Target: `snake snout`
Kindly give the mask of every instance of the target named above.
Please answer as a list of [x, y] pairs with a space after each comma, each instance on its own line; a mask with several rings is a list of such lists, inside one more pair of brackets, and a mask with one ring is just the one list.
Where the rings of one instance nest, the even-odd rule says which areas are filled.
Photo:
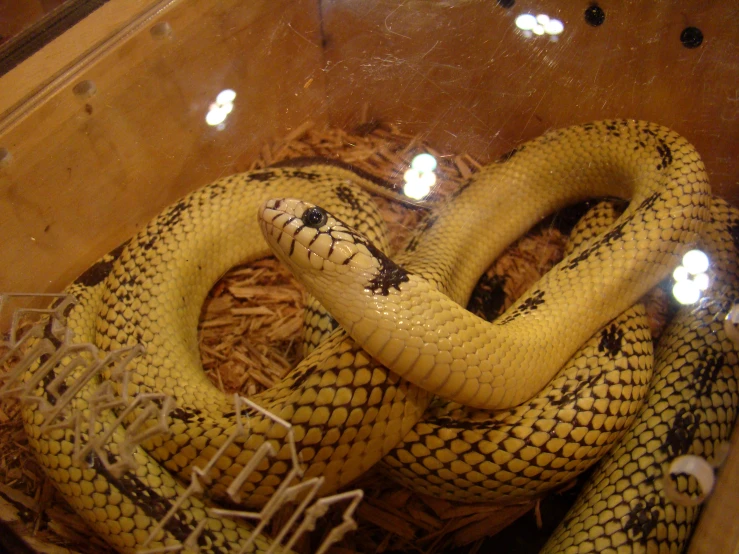
[[300, 200], [284, 199], [269, 199], [261, 205], [258, 212], [259, 224], [267, 243], [277, 257], [292, 269], [298, 269], [293, 266], [304, 267], [310, 267], [310, 260], [308, 255], [298, 239], [303, 225], [300, 217], [305, 208]]

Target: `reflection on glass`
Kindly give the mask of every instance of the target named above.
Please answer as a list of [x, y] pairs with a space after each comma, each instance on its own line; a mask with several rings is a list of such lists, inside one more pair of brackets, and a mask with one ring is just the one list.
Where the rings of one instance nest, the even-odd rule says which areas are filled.
[[564, 29], [564, 25], [560, 20], [551, 18], [545, 14], [539, 14], [535, 16], [532, 14], [522, 14], [516, 18], [515, 23], [518, 28], [523, 31], [525, 36], [529, 36], [536, 35], [540, 36], [545, 34], [553, 37], [562, 33]]
[[710, 263], [706, 254], [699, 250], [692, 250], [683, 255], [682, 264], [675, 269], [673, 273], [673, 278], [675, 282], [673, 286], [673, 294], [676, 300], [682, 304], [686, 305], [695, 303], [700, 299], [703, 292], [709, 288], [709, 278], [706, 272], [708, 270]]
[[216, 103], [220, 105], [232, 104], [235, 99], [236, 95], [235, 91], [230, 89], [226, 89], [221, 91], [216, 98]]
[[728, 337], [735, 345], [739, 345], [739, 304], [734, 304], [729, 312], [726, 316], [724, 322], [724, 329]]
[[210, 104], [209, 109], [205, 119], [207, 124], [211, 126], [218, 126], [224, 123], [224, 122], [233, 109], [233, 105], [236, 95], [235, 91], [229, 89], [225, 89], [218, 94], [214, 103]]
[[422, 172], [433, 172], [437, 167], [437, 162], [434, 156], [425, 152], [414, 157], [411, 163], [412, 168]]
[[684, 255], [683, 260], [683, 265], [691, 274], [696, 275], [704, 273], [708, 270], [709, 264], [708, 256], [702, 250], [691, 250]]
[[437, 166], [437, 162], [434, 156], [427, 153], [423, 153], [414, 157], [411, 163], [411, 167], [404, 173], [404, 178], [405, 184], [403, 190], [408, 197], [418, 200], [422, 199], [429, 194], [436, 181], [436, 176], [434, 172]]

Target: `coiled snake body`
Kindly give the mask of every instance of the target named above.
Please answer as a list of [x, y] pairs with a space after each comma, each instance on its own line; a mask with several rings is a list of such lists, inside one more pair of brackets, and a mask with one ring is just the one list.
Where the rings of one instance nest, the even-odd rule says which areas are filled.
[[[537, 472], [512, 464], [486, 464], [485, 456], [464, 456], [475, 437], [459, 434], [452, 440], [442, 431], [432, 438], [417, 426], [430, 395], [404, 379], [457, 401], [484, 408], [516, 405], [536, 393], [585, 341], [673, 269], [709, 217], [709, 190], [699, 156], [685, 139], [657, 125], [631, 121], [609, 121], [554, 131], [521, 147], [475, 175], [447, 206], [430, 216], [393, 264], [363, 237], [345, 229], [335, 242], [314, 232], [304, 260], [308, 266], [324, 266], [319, 250], [326, 249], [328, 262], [340, 267], [351, 255], [342, 239], [363, 246], [353, 262], [374, 275], [358, 285], [359, 299], [322, 300], [341, 324], [362, 340], [362, 349], [340, 328], [281, 383], [255, 400], [292, 425], [306, 477], [326, 476], [325, 492], [351, 481], [401, 442], [414, 455], [441, 443], [455, 459], [437, 456], [447, 496], [492, 476], [518, 489], [542, 472], [560, 468], [560, 462]], [[141, 343], [147, 352], [134, 365], [130, 393], [164, 392], [176, 399], [177, 408], [168, 415], [171, 436], [158, 435], [144, 441], [134, 454], [139, 466], [134, 474], [116, 478], [95, 458], [82, 462], [72, 459], [73, 430], [40, 431], [45, 416], [37, 403], [24, 411], [27, 432], [43, 466], [70, 503], [116, 548], [128, 552], [141, 545], [183, 490], [172, 474], [188, 479], [194, 467], [203, 467], [225, 441], [234, 424], [233, 403], [208, 382], [200, 368], [195, 331], [201, 303], [214, 281], [231, 265], [267, 254], [256, 227], [255, 209], [271, 197], [298, 197], [322, 206], [384, 247], [379, 217], [371, 210], [352, 221], [350, 211], [371, 204], [353, 184], [372, 189], [373, 184], [344, 169], [319, 166], [263, 170], [224, 179], [193, 193], [163, 213], [133, 239], [94, 266], [67, 289], [80, 300], [68, 317], [78, 341], [93, 341], [105, 350]], [[506, 245], [546, 214], [591, 195], [630, 196], [632, 204], [611, 229], [569, 257], [494, 325], [493, 331], [457, 308], [452, 301], [464, 303], [478, 276]], [[223, 463], [213, 469], [211, 495], [218, 499], [263, 442], [270, 441], [278, 448], [277, 462], [261, 464], [240, 490], [246, 503], [262, 504], [273, 492], [287, 469], [283, 429], [250, 413], [251, 436], [226, 450]], [[201, 548], [217, 552], [239, 548], [251, 533], [247, 527], [227, 519], [208, 517], [201, 502], [191, 499], [178, 508], [177, 515], [150, 546], [180, 542], [203, 519], [208, 531], [199, 538]], [[616, 426], [599, 402], [594, 402], [593, 417], [580, 420], [551, 444], [536, 433], [518, 440], [542, 451], [526, 461], [532, 467], [547, 466], [553, 458], [581, 458], [580, 433], [626, 426], [622, 417]], [[406, 349], [397, 348], [403, 319], [375, 318], [377, 313], [393, 311], [388, 303], [407, 285], [421, 306], [400, 306], [412, 314]], [[72, 406], [86, 414], [93, 384], [75, 393]], [[107, 450], [115, 459], [125, 438], [124, 430], [116, 428]], [[98, 416], [95, 426], [115, 426], [114, 413]], [[416, 321], [424, 325], [423, 344], [411, 338]], [[396, 462], [418, 472], [418, 462], [397, 456]], [[38, 382], [38, 396], [53, 404], [52, 395]], [[446, 342], [429, 325], [436, 320], [445, 331]], [[603, 296], [614, 294], [624, 302], [612, 300], [602, 309]], [[726, 243], [725, 229], [714, 231]], [[385, 369], [385, 362], [405, 380]], [[312, 229], [299, 218], [296, 226]], [[728, 424], [716, 436], [726, 436]], [[495, 447], [504, 452], [505, 440]]]

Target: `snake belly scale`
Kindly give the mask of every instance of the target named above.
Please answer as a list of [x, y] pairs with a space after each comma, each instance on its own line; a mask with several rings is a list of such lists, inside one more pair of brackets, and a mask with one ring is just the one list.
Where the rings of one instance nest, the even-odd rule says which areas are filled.
[[[194, 465], [203, 465], [223, 441], [226, 429], [233, 425], [231, 403], [205, 379], [200, 368], [194, 333], [201, 302], [211, 285], [228, 267], [254, 254], [251, 245], [261, 256], [265, 248], [253, 230], [245, 234], [238, 226], [252, 224], [256, 207], [269, 197], [297, 196], [323, 206], [345, 219], [342, 206], [369, 205], [350, 184], [362, 181], [355, 174], [334, 168], [316, 166], [297, 170], [273, 169], [235, 177], [207, 186], [169, 209], [113, 255], [104, 259], [68, 289], [80, 300], [70, 315], [70, 323], [82, 340], [93, 340], [105, 350], [143, 342], [148, 353], [134, 368], [133, 392], [163, 391], [175, 398], [179, 407], [170, 414], [170, 428], [177, 440], [161, 436], [146, 441], [136, 453], [140, 466], [133, 483], [118, 483], [94, 465], [69, 469], [70, 436], [61, 430], [42, 435], [39, 429], [44, 417], [33, 405], [25, 410], [26, 429], [43, 466], [75, 508], [115, 547], [130, 552], [153, 525], [156, 514], [145, 509], [143, 497], [158, 499], [166, 506], [180, 491], [170, 472], [187, 479]], [[637, 282], [657, 282], [694, 239], [708, 215], [709, 190], [700, 159], [685, 139], [657, 125], [631, 121], [609, 121], [559, 130], [532, 141], [477, 174], [449, 205], [432, 216], [397, 259], [409, 274], [423, 276], [430, 284], [423, 294], [442, 291], [463, 304], [479, 274], [505, 246], [545, 214], [590, 195], [630, 196], [633, 203], [611, 231], [593, 242], [586, 255], [565, 259], [564, 266], [585, 270], [583, 280], [612, 289], [599, 278], [598, 259], [616, 260], [615, 265], [637, 265]], [[328, 475], [327, 491], [350, 481], [392, 449], [415, 426], [428, 402], [428, 394], [397, 377], [367, 355], [339, 329], [279, 385], [257, 401], [294, 425], [307, 476]], [[483, 386], [472, 392], [454, 378], [430, 382], [432, 391], [476, 404], [514, 404], [537, 391], [536, 379], [502, 396], [498, 386]], [[285, 470], [283, 463], [258, 470], [242, 492], [255, 505], [267, 499]], [[231, 467], [242, 468], [259, 444], [284, 438], [266, 422], [253, 425], [250, 440], [228, 454]], [[214, 520], [207, 545], [214, 551], [226, 551], [249, 535], [248, 529]], [[575, 334], [585, 340], [626, 307], [616, 304]], [[525, 298], [510, 312], [523, 328], [533, 312], [544, 313], [540, 303]], [[203, 235], [237, 243], [231, 232], [250, 245], [247, 252], [225, 254], [221, 244], [204, 239]], [[183, 507], [179, 525], [185, 528], [203, 517], [203, 507], [196, 502]], [[226, 466], [213, 476], [213, 496], [221, 495], [234, 475]], [[124, 521], [136, 521], [136, 529], [123, 529], [112, 505], [127, 505]], [[89, 506], [84, 496], [91, 486], [99, 492], [101, 506]], [[632, 247], [612, 258], [615, 240], [626, 240]], [[422, 384], [429, 377], [400, 368], [399, 373]], [[202, 259], [183, 257], [183, 246], [195, 246]], [[74, 402], [83, 412], [90, 391], [81, 391]], [[563, 290], [566, 279], [554, 276], [545, 286]], [[374, 224], [360, 219], [357, 224], [362, 232], [372, 235]], [[166, 529], [165, 543], [179, 540], [178, 529]], [[393, 290], [398, 273], [378, 288]], [[228, 222], [238, 202], [239, 225]], [[640, 297], [641, 293], [624, 294], [626, 305]], [[558, 356], [564, 361], [578, 348], [577, 344]], [[488, 219], [496, 218], [504, 230], [494, 231]], [[113, 455], [122, 434], [116, 433], [110, 450]], [[641, 264], [644, 257], [657, 261], [657, 268]], [[502, 182], [512, 182], [512, 191], [502, 192]], [[331, 199], [322, 197], [322, 182], [331, 193]], [[205, 234], [195, 223], [205, 223], [210, 231]], [[546, 307], [556, 306], [545, 291]], [[349, 201], [331, 206], [337, 196]], [[481, 255], [468, 255], [474, 244]], [[593, 307], [584, 301], [583, 314]], [[382, 352], [369, 352], [382, 361]], [[567, 313], [568, 320], [582, 315]]]

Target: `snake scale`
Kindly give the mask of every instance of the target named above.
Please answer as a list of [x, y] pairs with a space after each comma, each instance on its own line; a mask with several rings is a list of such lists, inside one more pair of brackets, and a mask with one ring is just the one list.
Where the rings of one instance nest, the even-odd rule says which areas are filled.
[[[512, 464], [483, 465], [464, 452], [482, 441], [466, 431], [451, 438], [442, 425], [433, 438], [423, 431], [421, 418], [431, 395], [408, 381], [429, 387], [433, 393], [476, 406], [513, 406], [535, 394], [582, 344], [672, 270], [707, 221], [718, 245], [735, 255], [732, 237], [709, 216], [710, 193], [700, 158], [685, 138], [654, 124], [619, 119], [553, 131], [516, 149], [471, 178], [449, 203], [430, 215], [393, 262], [380, 253], [385, 248], [380, 219], [362, 188], [374, 189], [375, 183], [345, 169], [329, 166], [265, 169], [223, 179], [194, 192], [166, 210], [135, 237], [96, 264], [66, 290], [79, 300], [67, 316], [77, 340], [95, 342], [103, 351], [143, 343], [146, 353], [133, 364], [130, 393], [166, 392], [178, 405], [167, 417], [171, 434], [152, 436], [135, 449], [136, 471], [123, 476], [112, 475], [95, 455], [81, 463], [73, 460], [74, 435], [70, 428], [41, 432], [44, 417], [41, 401], [25, 407], [24, 418], [29, 441], [44, 469], [70, 503], [111, 545], [126, 553], [139, 547], [184, 489], [175, 476], [188, 480], [194, 467], [203, 467], [223, 443], [234, 424], [233, 402], [206, 380], [200, 365], [195, 331], [202, 301], [212, 285], [231, 265], [268, 254], [266, 243], [259, 238], [256, 209], [270, 198], [297, 197], [321, 206], [363, 234], [345, 231], [349, 238], [361, 236], [365, 265], [381, 264], [369, 289], [374, 299], [387, 300], [408, 282], [442, 311], [424, 315], [427, 321], [456, 308], [452, 301], [464, 304], [480, 274], [507, 244], [548, 213], [589, 196], [620, 196], [632, 199], [625, 213], [607, 231], [571, 255], [492, 326], [505, 329], [501, 340], [464, 314], [448, 320], [465, 325], [466, 332], [502, 343], [523, 333], [544, 333], [544, 347], [525, 340], [490, 363], [491, 347], [471, 340], [480, 353], [468, 352], [466, 368], [444, 353], [445, 342], [432, 345], [415, 357], [398, 355], [381, 332], [360, 347], [340, 328], [316, 348], [286, 379], [254, 400], [291, 424], [307, 477], [325, 475], [324, 493], [350, 482], [400, 444], [411, 453], [432, 443], [443, 446], [456, 460], [438, 457], [452, 486], [443, 488], [446, 494], [470, 489], [470, 471], [497, 478], [515, 488], [528, 471]], [[266, 440], [277, 446], [276, 462], [260, 464], [240, 491], [247, 504], [259, 505], [271, 495], [287, 470], [284, 429], [250, 412], [250, 437], [228, 448], [212, 473], [209, 497], [218, 501], [236, 474]], [[208, 516], [203, 503], [193, 497], [181, 505], [150, 547], [180, 543], [199, 521], [206, 524], [197, 544], [206, 552], [237, 551], [252, 531], [240, 522]], [[527, 462], [531, 465], [569, 456], [575, 466], [582, 451], [569, 447], [584, 427], [595, 432], [614, 428], [613, 415], [596, 402], [594, 416], [552, 443], [537, 432], [520, 441], [542, 452]], [[112, 412], [99, 415], [94, 430], [114, 428], [107, 455], [114, 460], [126, 439]], [[724, 440], [733, 422], [734, 407], [728, 407], [719, 425], [706, 415], [697, 434]], [[730, 392], [719, 396], [736, 406], [733, 349], [722, 339], [732, 354], [723, 368]], [[339, 309], [322, 299], [341, 324], [367, 336], [367, 328]], [[652, 537], [659, 545], [679, 543], [670, 531], [654, 537], [644, 524], [630, 544]], [[95, 383], [76, 391], [71, 406], [86, 414]], [[687, 316], [693, 329], [721, 319], [722, 310]], [[671, 529], [689, 519], [666, 509], [661, 524]], [[657, 463], [659, 444], [639, 452], [640, 464]], [[56, 399], [39, 381], [36, 395], [52, 405]], [[604, 295], [615, 293], [624, 301], [600, 308]], [[412, 362], [389, 371], [375, 359], [391, 364], [399, 359]], [[597, 533], [604, 523], [588, 519], [586, 533]], [[428, 356], [441, 368], [439, 377], [428, 372]], [[571, 539], [567, 532], [556, 539], [561, 546]], [[469, 348], [463, 340], [447, 352]], [[575, 279], [592, 287], [593, 292], [573, 284]], [[653, 384], [649, 402], [662, 391]], [[414, 471], [414, 461], [395, 459]], [[592, 514], [568, 516], [573, 523]], [[256, 549], [267, 548], [267, 541], [259, 538]], [[597, 485], [589, 498], [604, 494]], [[673, 358], [664, 372], [679, 366]], [[327, 255], [342, 256], [342, 246]], [[557, 332], [556, 344], [545, 333]], [[608, 498], [620, 499], [618, 487]], [[692, 357], [682, 349], [679, 360]], [[574, 534], [583, 528], [570, 523]]]

